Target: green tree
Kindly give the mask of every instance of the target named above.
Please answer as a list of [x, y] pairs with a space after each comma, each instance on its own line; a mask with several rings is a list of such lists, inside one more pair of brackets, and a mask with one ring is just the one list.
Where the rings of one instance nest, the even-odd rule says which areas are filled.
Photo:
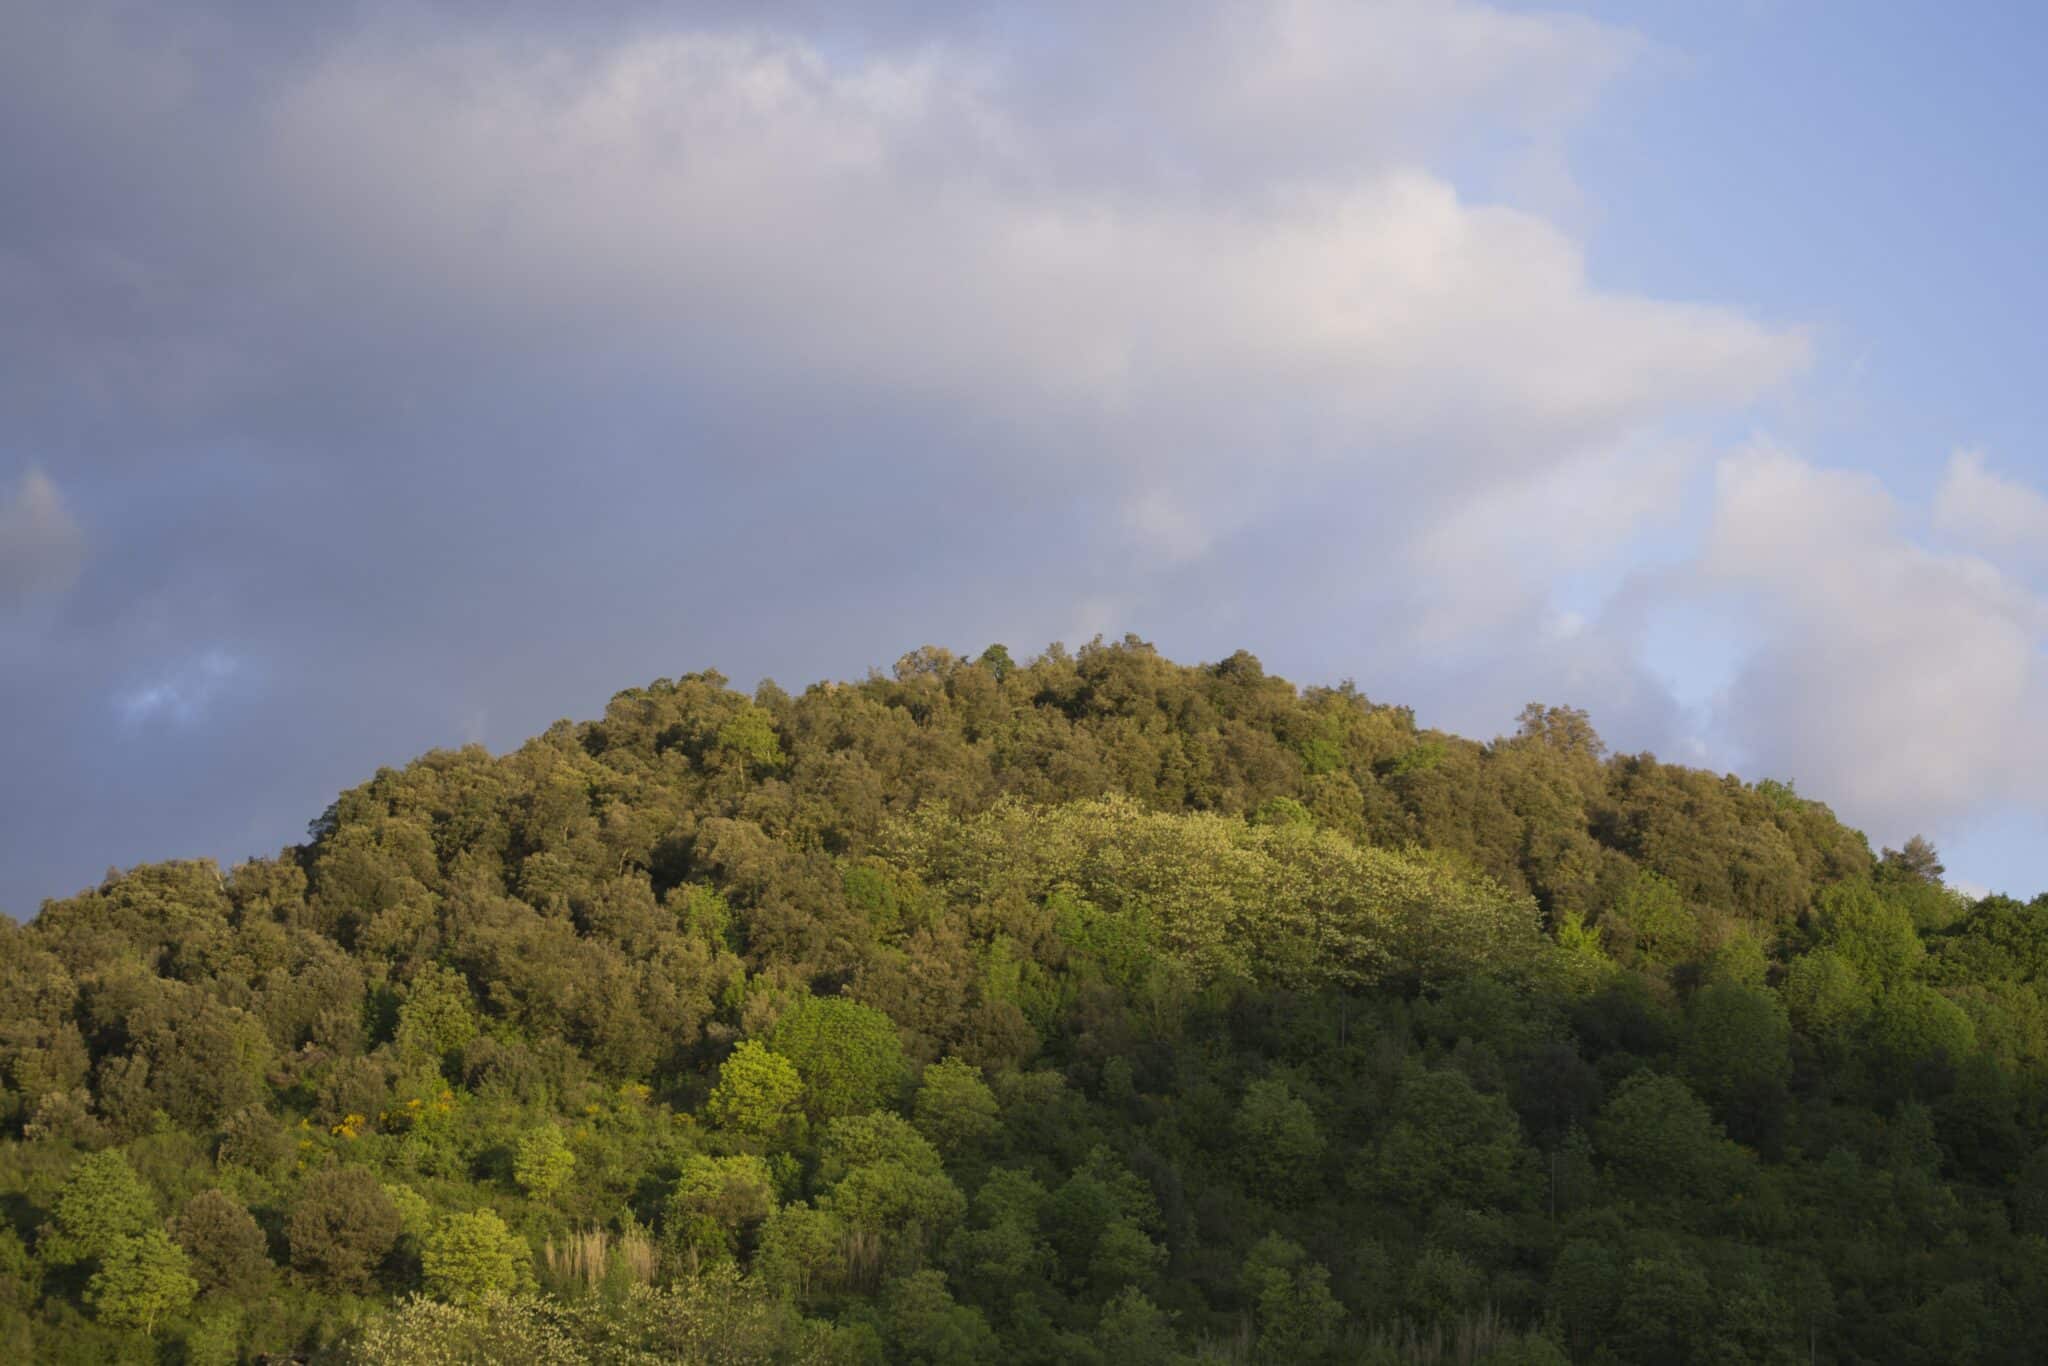
[[694, 1257], [719, 1260], [737, 1253], [743, 1235], [751, 1231], [777, 1207], [774, 1177], [765, 1160], [753, 1154], [712, 1157], [699, 1154], [686, 1159], [668, 1201], [668, 1219], [672, 1237]]
[[1127, 1286], [1105, 1304], [1098, 1321], [1095, 1338], [1105, 1360], [1121, 1366], [1168, 1366], [1178, 1358], [1178, 1346], [1172, 1325], [1172, 1315], [1161, 1309], [1134, 1286]]
[[1242, 1290], [1253, 1306], [1258, 1335], [1253, 1352], [1257, 1362], [1287, 1363], [1328, 1359], [1336, 1344], [1336, 1336], [1345, 1314], [1329, 1288], [1329, 1271], [1313, 1260], [1300, 1246], [1274, 1232], [1257, 1242], [1248, 1254], [1239, 1277]]
[[999, 1128], [999, 1108], [994, 1094], [983, 1079], [979, 1069], [955, 1057], [925, 1067], [913, 1104], [914, 1123], [919, 1131], [944, 1153], [970, 1152], [991, 1138]]
[[1725, 1115], [1738, 1135], [1754, 1140], [1768, 1124], [1770, 1114], [1782, 1105], [1791, 1067], [1789, 1019], [1777, 995], [1764, 986], [1717, 981], [1697, 993], [1688, 1014], [1683, 1052], [1686, 1070], [1701, 1094]]
[[1324, 1135], [1307, 1103], [1295, 1094], [1284, 1079], [1270, 1078], [1250, 1082], [1233, 1118], [1233, 1130], [1239, 1167], [1258, 1190], [1288, 1199], [1299, 1198], [1318, 1185], [1319, 1166], [1325, 1147]]
[[756, 773], [780, 768], [785, 761], [771, 714], [763, 708], [748, 702], [719, 727], [716, 737], [716, 748], [724, 759], [735, 766], [743, 778], [751, 770]]
[[1612, 933], [1649, 964], [1669, 964], [1683, 961], [1698, 951], [1700, 934], [1698, 919], [1686, 904], [1677, 883], [1659, 873], [1646, 870], [1638, 872], [1612, 906], [1608, 918]]
[[1706, 1106], [1681, 1080], [1641, 1071], [1617, 1086], [1595, 1125], [1596, 1145], [1611, 1167], [1648, 1191], [1716, 1196], [1733, 1180], [1737, 1155]]
[[1813, 922], [1821, 944], [1841, 955], [1864, 981], [1883, 991], [1904, 983], [1916, 973], [1926, 953], [1908, 910], [1883, 896], [1867, 882], [1837, 884], [1824, 889], [1817, 898]]
[[1633, 1258], [1625, 1265], [1613, 1318], [1610, 1342], [1627, 1360], [1683, 1363], [1712, 1361], [1717, 1358], [1706, 1331], [1714, 1310], [1713, 1288], [1704, 1272], [1689, 1258], [1675, 1251]]
[[1787, 968], [1781, 993], [1792, 1019], [1809, 1037], [1833, 1049], [1845, 1048], [1853, 1031], [1859, 1026], [1871, 1007], [1871, 993], [1854, 966], [1842, 954], [1822, 948], [1795, 958]]
[[189, 1273], [187, 1256], [161, 1228], [151, 1228], [138, 1235], [118, 1238], [101, 1255], [99, 1268], [87, 1284], [85, 1297], [97, 1318], [111, 1326], [153, 1334], [157, 1322], [185, 1307], [198, 1294], [198, 1284]]
[[761, 1227], [754, 1267], [770, 1287], [803, 1301], [816, 1289], [830, 1288], [844, 1272], [846, 1224], [830, 1211], [816, 1209], [802, 1202], [794, 1202], [771, 1213]]
[[156, 1225], [158, 1214], [154, 1196], [119, 1151], [107, 1150], [82, 1157], [57, 1193], [52, 1224], [44, 1229], [37, 1250], [46, 1260], [61, 1264], [104, 1258], [119, 1242], [139, 1236]]
[[551, 1123], [528, 1130], [515, 1147], [513, 1169], [515, 1180], [530, 1197], [544, 1201], [554, 1197], [575, 1169], [576, 1159], [559, 1127]]
[[806, 1106], [814, 1116], [823, 1118], [859, 1114], [882, 1107], [897, 1097], [907, 1069], [895, 1023], [885, 1013], [844, 998], [807, 996], [799, 1000], [776, 1024], [768, 1039], [774, 1051], [791, 1061], [803, 1083]]
[[1479, 1093], [1462, 1073], [1454, 1070], [1414, 1071], [1400, 1085], [1393, 1104], [1393, 1121], [1381, 1145], [1378, 1166], [1381, 1183], [1391, 1195], [1416, 1209], [1427, 1209], [1444, 1200], [1477, 1207], [1499, 1207], [1517, 1204], [1528, 1194], [1523, 1167], [1527, 1152], [1521, 1141], [1516, 1115], [1503, 1097]]
[[424, 1283], [428, 1293], [453, 1304], [469, 1305], [511, 1294], [525, 1276], [529, 1253], [524, 1240], [511, 1232], [496, 1213], [488, 1209], [445, 1216], [421, 1246], [420, 1255]]
[[190, 1270], [203, 1291], [222, 1293], [235, 1298], [250, 1298], [268, 1287], [275, 1269], [269, 1257], [266, 1236], [245, 1207], [234, 1197], [218, 1189], [205, 1190], [193, 1197], [170, 1223], [169, 1233], [190, 1258]]
[[1565, 1244], [1559, 1252], [1548, 1281], [1549, 1305], [1564, 1330], [1568, 1344], [1576, 1353], [1586, 1354], [1607, 1337], [1619, 1292], [1621, 1277], [1615, 1250], [1601, 1241], [1579, 1237]]
[[999, 1343], [981, 1313], [973, 1308], [957, 1304], [948, 1289], [942, 1272], [922, 1269], [894, 1281], [883, 1295], [883, 1313], [893, 1361], [927, 1363], [931, 1366], [971, 1366], [975, 1363], [994, 1363], [1000, 1359]]
[[459, 973], [438, 964], [428, 964], [416, 974], [399, 1009], [395, 1043], [402, 1058], [439, 1063], [445, 1058], [458, 1052], [477, 1034], [477, 1021], [468, 985]]
[[1426, 1246], [1409, 1270], [1403, 1296], [1405, 1309], [1417, 1320], [1424, 1323], [1448, 1325], [1477, 1308], [1485, 1293], [1486, 1283], [1483, 1273], [1456, 1249]]
[[352, 1164], [323, 1169], [309, 1178], [290, 1207], [285, 1226], [293, 1268], [332, 1288], [364, 1293], [372, 1288], [377, 1272], [398, 1241], [402, 1228], [401, 1214], [369, 1169]]
[[1871, 1026], [1872, 1043], [1895, 1068], [1906, 1069], [1922, 1061], [1939, 1058], [1958, 1064], [1976, 1048], [1975, 1027], [1967, 1012], [1936, 990], [1917, 982], [1905, 982], [1882, 994], [1874, 1007]]
[[718, 1125], [768, 1142], [786, 1137], [800, 1116], [796, 1107], [804, 1086], [794, 1063], [754, 1039], [740, 1042], [720, 1067], [718, 1079], [705, 1106], [705, 1115]]

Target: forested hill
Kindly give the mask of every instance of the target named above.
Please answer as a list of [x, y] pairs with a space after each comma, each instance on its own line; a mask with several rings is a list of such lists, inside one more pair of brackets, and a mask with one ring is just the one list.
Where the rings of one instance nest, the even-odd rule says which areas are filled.
[[297, 848], [223, 872], [205, 861], [138, 867], [0, 934], [0, 1360], [229, 1362], [292, 1352], [335, 1361], [444, 1362], [2016, 1362], [2048, 1360], [2048, 902], [1959, 896], [1923, 841], [1880, 855], [1815, 799], [1604, 749], [1583, 712], [1532, 705], [1514, 735], [1483, 744], [1432, 731], [1349, 687], [1297, 689], [1246, 655], [1186, 668], [1133, 639], [1019, 662], [925, 650], [862, 682], [740, 694], [712, 672], [620, 692], [597, 722], [557, 725], [511, 754], [439, 750], [341, 795]]

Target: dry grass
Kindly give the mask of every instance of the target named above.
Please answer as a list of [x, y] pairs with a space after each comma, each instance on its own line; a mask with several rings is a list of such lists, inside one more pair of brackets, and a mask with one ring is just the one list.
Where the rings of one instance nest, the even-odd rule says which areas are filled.
[[552, 1236], [541, 1245], [539, 1262], [543, 1278], [560, 1292], [592, 1292], [611, 1284], [620, 1289], [632, 1284], [653, 1285], [656, 1272], [656, 1249], [647, 1231], [631, 1223], [617, 1233], [598, 1226], [574, 1232], [558, 1243]]

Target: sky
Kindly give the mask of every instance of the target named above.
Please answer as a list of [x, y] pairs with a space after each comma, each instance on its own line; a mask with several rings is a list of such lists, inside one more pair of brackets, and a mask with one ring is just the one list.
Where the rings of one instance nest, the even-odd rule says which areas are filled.
[[1422, 722], [1488, 738], [1532, 700], [1586, 707], [1612, 747], [1798, 785], [1885, 845], [1932, 837], [1958, 886], [2026, 895], [2048, 888], [2048, 422], [2038, 359], [2048, 348], [2038, 66], [2048, 22], [2035, 6], [1651, 5], [1189, 0], [1174, 5], [850, 3], [130, 3], [0, 0], [0, 820], [0, 909], [18, 916], [145, 859], [273, 854], [345, 788], [436, 745], [513, 746], [559, 717], [595, 717], [614, 690], [710, 667], [742, 684], [856, 677], [928, 642], [965, 652], [1136, 633], [1184, 662], [1251, 649], [1275, 672], [1412, 705]]

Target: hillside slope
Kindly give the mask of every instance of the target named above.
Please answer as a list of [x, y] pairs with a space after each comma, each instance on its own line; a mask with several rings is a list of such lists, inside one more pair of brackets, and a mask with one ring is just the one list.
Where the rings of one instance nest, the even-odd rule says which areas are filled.
[[1971, 901], [1947, 889], [1925, 844], [1882, 853], [1795, 790], [1606, 753], [1582, 712], [1531, 706], [1514, 736], [1483, 744], [1432, 731], [1347, 687], [1298, 690], [1245, 656], [1184, 668], [1130, 639], [1016, 664], [998, 647], [970, 662], [929, 648], [862, 682], [739, 694], [712, 672], [620, 692], [595, 723], [560, 723], [511, 754], [439, 750], [341, 795], [297, 848], [223, 872], [203, 861], [139, 867], [0, 931], [0, 1355], [9, 1359], [230, 1361], [290, 1349], [355, 1360], [1241, 1361], [2018, 1361], [2048, 1359], [2048, 1328], [2030, 1308], [2048, 1288], [2048, 899]]

